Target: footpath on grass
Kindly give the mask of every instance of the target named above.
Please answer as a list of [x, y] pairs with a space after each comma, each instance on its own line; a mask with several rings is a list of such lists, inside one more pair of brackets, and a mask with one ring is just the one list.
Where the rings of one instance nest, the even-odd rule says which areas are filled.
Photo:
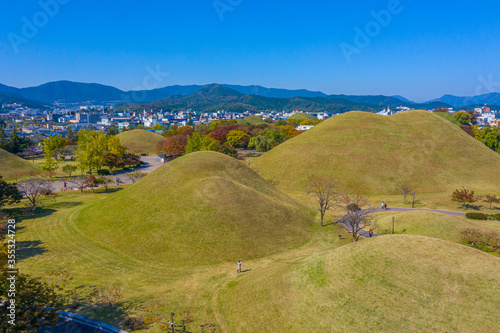
[[[385, 212], [398, 212], [421, 211], [427, 211], [439, 213], [452, 216], [464, 216], [467, 214], [464, 212], [459, 212], [443, 210], [426, 209], [414, 208], [388, 208], [386, 209], [376, 209], [371, 211], [371, 214]], [[347, 230], [352, 233], [353, 229], [352, 226], [348, 222], [347, 215], [344, 215], [341, 220], [342, 223]], [[362, 229], [359, 233], [362, 237], [369, 238], [370, 236], [369, 231]], [[371, 237], [379, 236], [375, 232]], [[366, 211], [368, 210], [363, 210]]]
[[[121, 172], [117, 173], [112, 176], [113, 181], [118, 185], [127, 184], [131, 184], [132, 180], [128, 177], [127, 173], [136, 171], [140, 171], [148, 174], [152, 172], [160, 167], [165, 164], [156, 156], [141, 156], [141, 161], [144, 162], [143, 165], [136, 167], [129, 171], [125, 172]], [[64, 190], [64, 180], [49, 183], [53, 191], [60, 191]], [[70, 179], [66, 181], [67, 185], [66, 190], [78, 190], [75, 184], [72, 183]]]

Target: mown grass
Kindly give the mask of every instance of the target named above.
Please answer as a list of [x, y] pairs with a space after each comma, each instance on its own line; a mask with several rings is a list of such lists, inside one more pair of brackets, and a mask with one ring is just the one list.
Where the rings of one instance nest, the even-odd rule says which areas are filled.
[[155, 146], [166, 138], [156, 133], [154, 133], [140, 129], [130, 131], [122, 132], [117, 136], [120, 140], [121, 145], [127, 147], [129, 151], [136, 154], [147, 153], [152, 154], [156, 154]]
[[402, 235], [391, 235], [363, 241], [345, 246], [295, 262], [275, 264], [241, 277], [236, 285], [223, 289], [218, 299], [218, 305], [229, 331], [234, 332], [471, 332], [496, 332], [500, 327], [500, 300], [497, 296], [500, 291], [500, 259], [467, 247], [427, 237]]
[[418, 194], [429, 193], [448, 198], [452, 191], [463, 186], [474, 189], [478, 192], [500, 191], [500, 177], [494, 177], [500, 167], [500, 155], [485, 146], [445, 119], [425, 111], [411, 111], [387, 117], [364, 112], [351, 112], [334, 117], [316, 126], [312, 129], [278, 146], [255, 160], [251, 163], [263, 177], [277, 181], [279, 187], [289, 193], [303, 190], [310, 175], [328, 175], [338, 178], [342, 187], [351, 191], [360, 192], [370, 195], [395, 195], [397, 185], [405, 183], [413, 187]]
[[167, 164], [126, 189], [107, 199], [90, 206], [82, 211], [76, 219], [76, 225], [83, 234], [100, 244], [142, 262], [152, 261], [171, 266], [192, 266], [224, 261], [247, 260], [265, 256], [298, 246], [308, 240], [308, 231], [315, 212], [300, 202], [282, 193], [240, 161], [219, 153], [211, 152], [197, 152], [185, 156]]
[[297, 113], [293, 115], [288, 119], [299, 120], [312, 120], [314, 121], [319, 120], [316, 117], [310, 114], [306, 113]]
[[0, 149], [0, 174], [4, 179], [8, 180], [41, 173], [41, 168], [30, 161], [21, 158], [2, 149]]
[[456, 119], [453, 114], [446, 112], [436, 112], [435, 114], [445, 119], [458, 126], [462, 125], [456, 120]]
[[460, 232], [467, 228], [473, 228], [488, 231], [500, 232], [500, 221], [483, 221], [471, 220], [464, 217], [456, 216], [451, 216], [435, 212], [421, 211], [414, 211], [412, 212], [387, 212], [376, 214], [374, 221], [375, 225], [374, 231], [379, 234], [388, 234], [392, 233], [392, 217], [395, 217], [394, 229], [396, 234], [400, 234], [404, 231], [405, 234], [426, 236], [445, 240], [461, 244], [463, 244]]

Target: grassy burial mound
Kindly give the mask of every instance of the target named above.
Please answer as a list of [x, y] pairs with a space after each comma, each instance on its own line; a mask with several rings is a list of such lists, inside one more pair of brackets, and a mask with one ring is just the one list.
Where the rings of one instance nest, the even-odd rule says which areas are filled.
[[310, 114], [306, 113], [297, 113], [293, 115], [288, 119], [299, 120], [310, 120], [314, 121], [318, 120], [316, 117]]
[[255, 160], [254, 167], [266, 178], [278, 181], [281, 188], [294, 191], [302, 191], [310, 175], [329, 175], [340, 179], [343, 187], [369, 194], [394, 194], [396, 186], [405, 183], [413, 187], [419, 193], [449, 192], [462, 186], [478, 190], [500, 191], [500, 177], [496, 177], [500, 168], [500, 155], [485, 146], [445, 119], [425, 111], [413, 111], [389, 116], [383, 116], [362, 112], [351, 112], [334, 117], [316, 126], [312, 129], [282, 144]]
[[156, 133], [154, 133], [140, 129], [135, 130], [123, 132], [118, 135], [121, 145], [127, 147], [130, 152], [138, 154], [145, 153], [154, 154], [156, 153], [155, 148], [157, 144], [166, 138]]
[[239, 124], [246, 125], [257, 125], [264, 124], [265, 122], [262, 118], [262, 117], [255, 115], [251, 115], [242, 119], [238, 119], [237, 121]]
[[140, 181], [108, 198], [82, 211], [76, 222], [79, 229], [101, 245], [142, 261], [152, 261], [180, 265], [185, 265], [244, 260], [260, 257], [295, 247], [306, 241], [308, 237], [309, 222], [314, 214], [295, 200], [282, 193], [240, 161], [216, 152], [196, 152], [178, 159], [158, 169]]
[[219, 296], [219, 307], [229, 331], [240, 332], [424, 332], [497, 332], [499, 327], [500, 307], [500, 259], [471, 248], [445, 241], [419, 236], [393, 235], [355, 243], [293, 263], [275, 263], [262, 270], [249, 272], [228, 284]]
[[21, 158], [17, 156], [2, 149], [0, 149], [0, 175], [4, 177], [4, 179], [10, 179], [37, 174], [41, 172], [41, 170], [38, 166], [27, 160]]

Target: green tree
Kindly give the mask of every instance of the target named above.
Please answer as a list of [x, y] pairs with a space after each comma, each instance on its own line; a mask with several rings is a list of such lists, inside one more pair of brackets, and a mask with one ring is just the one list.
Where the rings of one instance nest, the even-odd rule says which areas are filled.
[[193, 132], [193, 134], [188, 137], [187, 143], [185, 151], [185, 154], [187, 154], [198, 151], [218, 151], [219, 142], [216, 140], [208, 136], [205, 136], [198, 132]]
[[72, 173], [76, 171], [77, 170], [77, 166], [75, 165], [68, 164], [62, 167], [62, 171], [69, 174], [69, 177], [71, 177]]
[[44, 153], [45, 155], [54, 156], [57, 160], [63, 151], [63, 149], [66, 145], [67, 142], [59, 136], [51, 136], [51, 137], [44, 139]]
[[269, 151], [272, 147], [273, 140], [263, 135], [258, 135], [260, 136], [252, 137], [249, 142], [248, 147], [253, 148], [260, 152], [265, 152]]
[[246, 141], [249, 137], [250, 136], [246, 133], [240, 130], [232, 130], [227, 134], [226, 138], [226, 142], [232, 145], [233, 146], [239, 146], [246, 142]]
[[56, 159], [54, 159], [50, 153], [50, 151], [46, 151], [44, 152], [45, 162], [43, 166], [42, 165], [42, 170], [49, 173], [50, 176], [52, 177], [54, 173], [59, 167], [59, 166]]
[[17, 203], [22, 199], [22, 195], [19, 192], [19, 191], [15, 185], [10, 184], [3, 180], [3, 178], [0, 174], [0, 211], [3, 205]]
[[114, 136], [119, 134], [119, 132], [118, 128], [115, 124], [111, 124], [109, 128], [107, 129], [106, 134], [109, 136]]
[[463, 111], [459, 111], [454, 114], [455, 119], [462, 125], [470, 125], [471, 121], [472, 121], [473, 117], [472, 115], [468, 113]]
[[0, 149], [4, 149], [5, 150], [8, 144], [8, 139], [7, 135], [3, 129], [4, 128], [0, 128]]
[[76, 145], [78, 141], [78, 132], [74, 131], [73, 131], [71, 127], [68, 127], [67, 137], [68, 141], [68, 144], [72, 145]]

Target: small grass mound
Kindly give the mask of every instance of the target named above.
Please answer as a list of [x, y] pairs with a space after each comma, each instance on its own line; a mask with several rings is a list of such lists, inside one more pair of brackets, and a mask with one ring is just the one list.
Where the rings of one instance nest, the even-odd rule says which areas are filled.
[[155, 148], [157, 144], [166, 138], [156, 133], [148, 132], [150, 131], [139, 129], [135, 129], [137, 130], [128, 131], [120, 133], [117, 137], [119, 138], [121, 145], [127, 147], [130, 152], [137, 154], [147, 153], [152, 154], [156, 154]]
[[310, 114], [306, 113], [297, 113], [293, 115], [288, 119], [299, 120], [310, 120], [314, 121], [318, 120], [316, 117]]
[[298, 262], [274, 263], [265, 268], [249, 272], [239, 277], [222, 291], [219, 297], [219, 307], [229, 331], [238, 332], [493, 332], [499, 329], [500, 307], [500, 260], [495, 257], [461, 245], [426, 237], [402, 235], [390, 235], [347, 245], [320, 255], [315, 255]]
[[238, 119], [237, 121], [239, 124], [246, 125], [257, 125], [264, 124], [265, 122], [262, 118], [262, 117], [254, 115], [250, 115], [242, 119]]
[[101, 245], [141, 261], [151, 261], [180, 266], [252, 259], [275, 253], [298, 246], [308, 239], [310, 222], [315, 214], [296, 200], [282, 193], [240, 161], [223, 154], [212, 152], [197, 152], [182, 157], [158, 169], [143, 179], [108, 198], [82, 211], [76, 222], [79, 229]]
[[38, 166], [27, 160], [21, 158], [2, 149], [0, 149], [0, 175], [6, 180], [12, 179], [20, 177], [38, 174], [42, 171]]

